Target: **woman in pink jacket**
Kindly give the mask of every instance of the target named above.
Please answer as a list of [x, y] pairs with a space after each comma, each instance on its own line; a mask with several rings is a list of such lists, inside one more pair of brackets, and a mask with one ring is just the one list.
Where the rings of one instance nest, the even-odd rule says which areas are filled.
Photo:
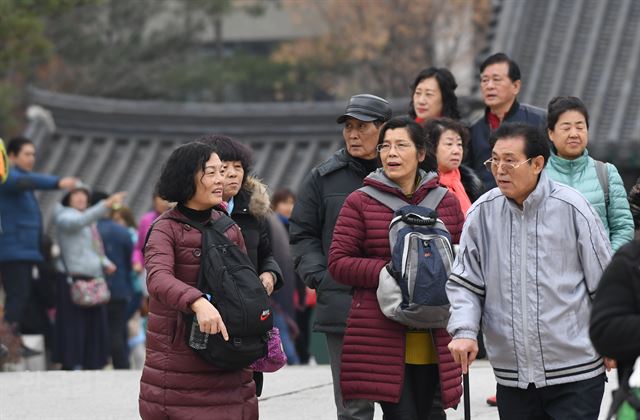
[[[140, 384], [139, 409], [142, 419], [189, 419], [254, 420], [258, 419], [258, 404], [251, 370], [223, 371], [203, 361], [186, 343], [186, 327], [183, 314], [195, 313], [201, 331], [211, 334], [221, 334], [228, 340], [224, 318], [196, 286], [202, 245], [201, 233], [187, 224], [174, 219], [189, 220], [199, 223], [218, 219], [223, 213], [211, 209], [222, 202], [223, 182], [222, 163], [212, 147], [199, 143], [188, 143], [175, 150], [165, 164], [158, 183], [159, 196], [169, 201], [178, 202], [177, 206], [161, 215], [153, 225], [144, 253], [149, 295], [149, 308], [147, 342], [147, 354]], [[246, 252], [242, 235], [236, 224], [224, 233]]]
[[[376, 296], [379, 274], [392, 257], [388, 237], [388, 228], [394, 211], [361, 191], [355, 191], [346, 200], [337, 221], [329, 254], [329, 271], [337, 281], [353, 287], [353, 300], [347, 324], [341, 363], [341, 384], [344, 400], [365, 399], [379, 401], [387, 420], [414, 420], [427, 418], [438, 382], [441, 386], [442, 405], [444, 409], [457, 406], [461, 395], [461, 372], [446, 348], [451, 338], [443, 328], [426, 331], [414, 331], [385, 317], [381, 311]], [[393, 195], [413, 205], [420, 203], [428, 193], [439, 186], [434, 157], [428, 155], [423, 127], [408, 117], [397, 117], [388, 121], [380, 131], [378, 149], [382, 167], [365, 178], [364, 184]], [[449, 231], [454, 244], [458, 242], [464, 219], [458, 200], [449, 190], [435, 210]]]

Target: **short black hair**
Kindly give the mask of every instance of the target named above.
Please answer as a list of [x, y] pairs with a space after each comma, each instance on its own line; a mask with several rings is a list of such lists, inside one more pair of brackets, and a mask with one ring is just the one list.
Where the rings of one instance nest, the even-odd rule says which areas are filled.
[[216, 150], [212, 146], [199, 142], [191, 142], [182, 145], [173, 151], [164, 165], [156, 187], [157, 188], [158, 196], [170, 202], [185, 203], [194, 196], [196, 189], [194, 177], [198, 171], [204, 171], [206, 163]]
[[437, 163], [435, 157], [432, 152], [427, 146], [424, 128], [413, 119], [407, 116], [400, 116], [392, 118], [383, 125], [379, 132], [378, 145], [383, 143], [386, 131], [392, 129], [405, 128], [407, 131], [411, 140], [418, 151], [425, 151], [426, 155], [424, 161], [419, 166], [419, 168], [429, 172], [437, 170]]
[[480, 68], [480, 73], [482, 73], [488, 66], [499, 63], [508, 63], [508, 76], [512, 82], [514, 82], [521, 79], [521, 73], [519, 67], [515, 61], [505, 54], [501, 52], [492, 55], [488, 57], [481, 63]]
[[414, 120], [417, 116], [414, 107], [413, 98], [413, 94], [420, 83], [424, 80], [433, 77], [437, 82], [441, 92], [443, 108], [442, 111], [442, 117], [446, 117], [458, 120], [460, 119], [460, 113], [458, 107], [457, 97], [454, 90], [457, 88], [457, 83], [452, 73], [446, 68], [429, 67], [423, 70], [419, 73], [411, 86], [411, 98], [408, 113]]
[[525, 154], [527, 158], [534, 158], [538, 156], [543, 156], [545, 166], [549, 158], [550, 154], [549, 142], [545, 134], [540, 128], [525, 123], [517, 122], [515, 123], [505, 123], [499, 126], [499, 128], [492, 133], [489, 140], [492, 150], [498, 140], [508, 138], [523, 138], [525, 142]]
[[10, 139], [8, 142], [6, 150], [7, 154], [10, 155], [17, 156], [21, 151], [23, 146], [27, 144], [34, 145], [33, 141], [25, 137], [21, 136], [17, 136]]
[[559, 96], [552, 98], [548, 105], [547, 124], [547, 129], [554, 131], [555, 127], [559, 118], [564, 112], [571, 111], [576, 111], [582, 114], [585, 118], [587, 129], [589, 126], [589, 115], [586, 107], [582, 100], [574, 96]]
[[219, 134], [212, 134], [201, 137], [196, 141], [213, 147], [216, 151], [222, 161], [240, 161], [242, 165], [245, 175], [243, 182], [246, 177], [251, 171], [253, 168], [253, 153], [251, 148], [230, 137]]
[[91, 203], [91, 192], [85, 187], [78, 187], [80, 188], [75, 188], [67, 192], [66, 192], [61, 201], [61, 204], [65, 207], [70, 207], [70, 200], [72, 195], [77, 192], [82, 192], [86, 194], [88, 202], [88, 206], [90, 207], [94, 204]]
[[440, 118], [427, 121], [424, 126], [428, 146], [433, 148], [434, 153], [435, 153], [441, 137], [444, 132], [448, 130], [452, 130], [460, 136], [462, 140], [463, 150], [467, 148], [469, 140], [469, 130], [460, 122], [447, 118]]

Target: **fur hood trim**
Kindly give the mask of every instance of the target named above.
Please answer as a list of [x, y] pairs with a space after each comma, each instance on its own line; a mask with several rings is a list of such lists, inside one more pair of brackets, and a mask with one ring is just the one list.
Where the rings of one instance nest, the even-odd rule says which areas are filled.
[[258, 218], [265, 218], [271, 211], [271, 204], [270, 197], [267, 185], [265, 184], [259, 179], [253, 176], [247, 176], [244, 187], [250, 195], [249, 206], [249, 212], [254, 216]]

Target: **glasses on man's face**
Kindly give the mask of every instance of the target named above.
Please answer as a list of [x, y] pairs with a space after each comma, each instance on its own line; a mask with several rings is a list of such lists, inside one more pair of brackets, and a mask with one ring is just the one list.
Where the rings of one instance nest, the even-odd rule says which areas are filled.
[[407, 151], [411, 149], [413, 145], [410, 143], [399, 143], [395, 144], [387, 143], [381, 143], [376, 146], [376, 149], [379, 153], [384, 154], [389, 153], [392, 147], [395, 147], [397, 152], [401, 153]]
[[488, 159], [483, 163], [489, 172], [497, 171], [501, 164], [505, 171], [510, 172], [516, 169], [522, 165], [530, 161], [533, 158], [529, 158], [519, 163], [516, 163], [510, 160], [501, 161], [503, 160]]

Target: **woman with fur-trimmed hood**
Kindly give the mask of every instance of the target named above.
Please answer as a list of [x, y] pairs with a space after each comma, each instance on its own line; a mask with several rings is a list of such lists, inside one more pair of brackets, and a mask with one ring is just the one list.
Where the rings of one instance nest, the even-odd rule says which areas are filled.
[[[248, 255], [252, 262], [268, 294], [281, 287], [283, 283], [281, 270], [273, 256], [268, 224], [266, 216], [270, 211], [270, 202], [267, 186], [255, 177], [248, 175], [252, 168], [252, 150], [247, 146], [226, 136], [220, 135], [209, 135], [198, 141], [213, 146], [223, 162], [225, 177], [223, 199], [227, 204], [226, 211], [240, 227], [243, 235]], [[258, 397], [261, 393], [262, 385], [262, 374], [255, 372], [254, 376]]]
[[227, 204], [225, 210], [241, 228], [249, 256], [257, 272], [269, 294], [280, 287], [282, 282], [281, 271], [272, 254], [269, 232], [266, 217], [270, 209], [270, 202], [267, 186], [255, 177], [248, 175], [252, 168], [252, 152], [249, 147], [226, 136], [220, 135], [210, 135], [198, 141], [213, 146], [223, 162], [223, 168], [225, 172], [225, 180], [223, 198]]

